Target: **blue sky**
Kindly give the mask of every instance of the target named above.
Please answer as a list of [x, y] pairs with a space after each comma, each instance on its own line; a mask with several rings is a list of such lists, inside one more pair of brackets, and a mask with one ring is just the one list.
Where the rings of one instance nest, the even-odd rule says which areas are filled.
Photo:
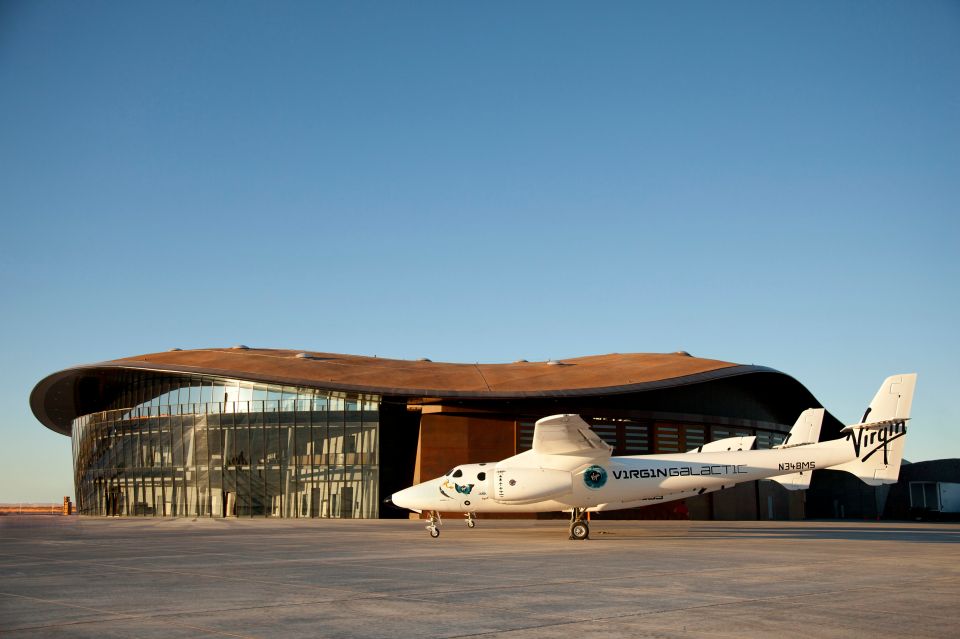
[[0, 287], [3, 303], [0, 319], [0, 501], [55, 501], [72, 491], [69, 441], [35, 422], [26, 400], [40, 378], [67, 366], [168, 349], [245, 344], [443, 361], [511, 361], [616, 352], [690, 351], [693, 355], [771, 366], [798, 378], [841, 420], [856, 421], [886, 374], [919, 372], [908, 459], [959, 456], [960, 320], [960, 5], [954, 2], [548, 3], [88, 3], [7, 1], [0, 5]]

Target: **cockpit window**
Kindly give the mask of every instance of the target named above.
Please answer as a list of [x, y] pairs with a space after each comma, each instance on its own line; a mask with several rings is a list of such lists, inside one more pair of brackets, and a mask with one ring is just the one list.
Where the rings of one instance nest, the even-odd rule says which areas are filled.
[[479, 474], [478, 472], [477, 478], [480, 482], [481, 481], [485, 480], [486, 475], [485, 472], [480, 472]]
[[457, 478], [462, 477], [463, 473], [461, 469], [458, 468], [452, 473], [452, 477]]
[[452, 476], [453, 473], [455, 469], [452, 469], [446, 473], [445, 472], [445, 476]]

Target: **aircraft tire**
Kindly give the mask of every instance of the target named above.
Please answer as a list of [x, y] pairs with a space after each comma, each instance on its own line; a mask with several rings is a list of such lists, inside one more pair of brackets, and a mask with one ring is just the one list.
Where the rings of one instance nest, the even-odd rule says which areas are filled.
[[430, 528], [429, 531], [430, 535], [432, 538], [436, 538], [440, 536], [440, 530], [437, 528]]
[[476, 523], [472, 520], [471, 520], [467, 522], [467, 526], [470, 528], [474, 528], [476, 525]]
[[570, 538], [576, 540], [584, 540], [589, 539], [589, 527], [586, 522], [577, 522], [571, 525], [570, 530]]

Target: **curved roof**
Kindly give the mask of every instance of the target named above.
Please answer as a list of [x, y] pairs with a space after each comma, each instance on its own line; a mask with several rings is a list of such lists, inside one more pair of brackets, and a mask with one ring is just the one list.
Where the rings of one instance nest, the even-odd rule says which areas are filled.
[[39, 382], [31, 393], [31, 407], [38, 420], [51, 429], [69, 435], [72, 420], [77, 416], [97, 411], [97, 398], [90, 397], [92, 387], [83, 383], [119, 370], [134, 370], [220, 376], [271, 383], [400, 396], [442, 398], [521, 398], [578, 397], [625, 393], [682, 385], [755, 372], [783, 373], [768, 368], [693, 357], [685, 353], [655, 354], [641, 353], [600, 355], [545, 362], [519, 362], [507, 364], [465, 364], [402, 360], [327, 353], [245, 348], [217, 348], [213, 349], [179, 350], [137, 356], [69, 368], [50, 375]]

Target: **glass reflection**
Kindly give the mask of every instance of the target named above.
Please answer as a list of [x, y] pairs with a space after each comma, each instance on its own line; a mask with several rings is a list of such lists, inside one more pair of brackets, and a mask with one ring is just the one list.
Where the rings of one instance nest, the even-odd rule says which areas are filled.
[[72, 441], [78, 509], [82, 514], [112, 516], [309, 517], [373, 518], [377, 516], [379, 467], [378, 460], [379, 398], [312, 389], [275, 386], [218, 378], [163, 376], [142, 372], [130, 372], [109, 410], [74, 419]]

